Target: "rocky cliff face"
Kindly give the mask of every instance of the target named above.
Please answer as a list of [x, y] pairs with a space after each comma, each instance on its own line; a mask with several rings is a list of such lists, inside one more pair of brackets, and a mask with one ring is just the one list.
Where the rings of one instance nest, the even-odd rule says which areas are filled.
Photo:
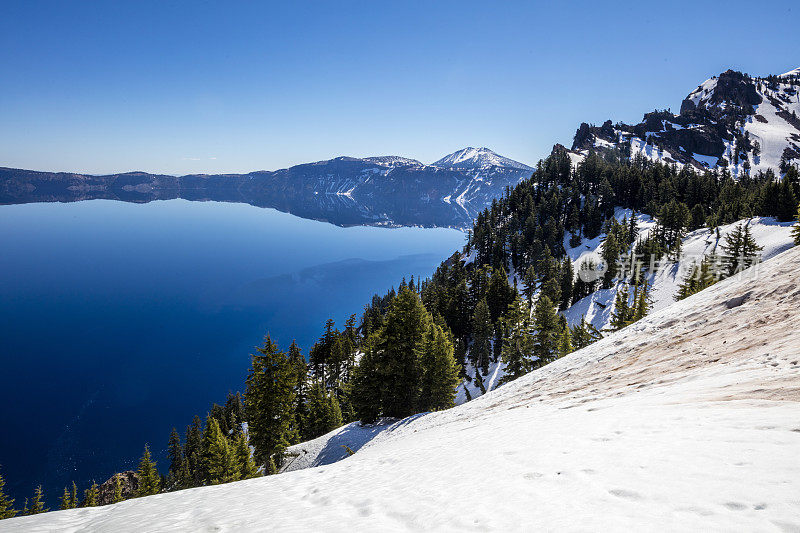
[[772, 75], [760, 78], [729, 70], [702, 83], [683, 100], [678, 115], [666, 110], [647, 113], [639, 124], [632, 125], [607, 121], [600, 127], [583, 123], [577, 130], [572, 148], [575, 154], [586, 153], [590, 150], [617, 149], [627, 156], [638, 156], [663, 162], [694, 166], [699, 169], [727, 169], [735, 176], [770, 170], [776, 173], [785, 172], [789, 165], [800, 165], [800, 119], [796, 118], [800, 110], [800, 77], [796, 69], [779, 76]]
[[139, 481], [138, 474], [133, 471], [127, 471], [116, 474], [103, 483], [98, 487], [99, 491], [98, 505], [106, 505], [114, 502], [115, 477], [119, 477], [122, 490], [122, 495], [123, 499], [128, 499], [136, 496], [139, 485]]

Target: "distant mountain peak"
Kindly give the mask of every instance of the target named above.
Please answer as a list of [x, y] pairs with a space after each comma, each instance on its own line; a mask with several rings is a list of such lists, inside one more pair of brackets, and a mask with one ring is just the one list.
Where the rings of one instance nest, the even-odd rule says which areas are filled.
[[432, 166], [444, 168], [471, 169], [480, 169], [490, 167], [503, 167], [524, 170], [532, 170], [532, 168], [520, 162], [501, 156], [488, 148], [484, 147], [477, 148], [471, 147], [467, 147], [446, 156], [432, 164]]

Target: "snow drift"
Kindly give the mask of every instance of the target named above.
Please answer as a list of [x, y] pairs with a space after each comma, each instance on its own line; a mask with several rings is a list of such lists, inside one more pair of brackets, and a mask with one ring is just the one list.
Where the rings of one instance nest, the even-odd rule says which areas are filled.
[[163, 531], [174, 530], [265, 531], [528, 530], [799, 530], [800, 523], [800, 420], [797, 415], [800, 398], [800, 289], [797, 283], [800, 247], [795, 247], [758, 266], [757, 277], [734, 277], [649, 316], [627, 328], [471, 402], [443, 412], [425, 414], [378, 433], [353, 455], [336, 463], [263, 478], [148, 497], [99, 508], [78, 509], [2, 521], [3, 531]]

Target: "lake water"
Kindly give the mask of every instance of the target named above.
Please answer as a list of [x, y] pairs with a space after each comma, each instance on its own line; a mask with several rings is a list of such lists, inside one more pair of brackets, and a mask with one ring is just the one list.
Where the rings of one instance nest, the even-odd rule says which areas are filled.
[[149, 442], [166, 468], [165, 448], [171, 426], [183, 430], [194, 414], [204, 415], [212, 401], [223, 402], [228, 391], [243, 390], [250, 355], [268, 331], [284, 349], [295, 338], [306, 353], [329, 317], [341, 325], [351, 313], [360, 313], [372, 294], [396, 286], [402, 276], [429, 276], [440, 262], [465, 242], [463, 233], [450, 229], [340, 227], [250, 205], [175, 200], [138, 204], [95, 200], [65, 204], [52, 203], [0, 206], [0, 402], [0, 466], [18, 505], [42, 482], [51, 506], [70, 479], [84, 486], [89, 480], [105, 481], [113, 472], [135, 467], [145, 442]]

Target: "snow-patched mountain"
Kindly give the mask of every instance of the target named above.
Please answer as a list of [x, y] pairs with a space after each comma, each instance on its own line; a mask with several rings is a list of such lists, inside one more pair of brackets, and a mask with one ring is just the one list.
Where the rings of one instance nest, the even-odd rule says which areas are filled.
[[491, 167], [502, 167], [522, 170], [527, 171], [532, 171], [532, 168], [524, 164], [502, 156], [485, 147], [478, 148], [468, 147], [457, 151], [442, 158], [433, 163], [432, 166], [444, 168], [452, 168], [468, 170], [476, 170], [485, 169]]
[[0, 204], [97, 199], [110, 199], [137, 202], [176, 198], [243, 202], [262, 207], [271, 207], [300, 216], [345, 225], [392, 225], [470, 227], [474, 217], [510, 186], [514, 186], [531, 174], [529, 167], [484, 149], [454, 165], [426, 165], [416, 160], [398, 156], [383, 156], [362, 158], [344, 157], [298, 165], [285, 169], [244, 174], [168, 176], [137, 172], [100, 176], [66, 173], [51, 173], [0, 167]]
[[681, 165], [691, 165], [699, 169], [728, 169], [736, 178], [748, 173], [771, 170], [777, 174], [785, 171], [788, 165], [800, 165], [800, 67], [779, 76], [751, 77], [740, 72], [729, 70], [702, 83], [683, 100], [679, 115], [667, 110], [658, 110], [645, 114], [642, 123], [631, 125], [607, 121], [601, 126], [594, 126], [584, 123], [578, 129], [572, 146], [573, 154], [579, 156], [593, 149], [617, 149], [632, 157], [640, 155], [648, 159]]
[[[307, 446], [306, 466], [325, 465], [267, 477], [140, 498], [102, 507], [74, 509], [6, 520], [0, 527], [8, 531], [399, 531], [411, 530], [556, 531], [796, 531], [800, 526], [800, 477], [798, 409], [800, 400], [800, 294], [795, 275], [800, 265], [800, 246], [763, 263], [756, 279], [732, 278], [648, 316], [629, 327], [460, 407], [366, 428], [351, 423]], [[342, 453], [343, 445], [357, 451], [351, 456]], [[330, 456], [342, 460], [328, 465]]]

